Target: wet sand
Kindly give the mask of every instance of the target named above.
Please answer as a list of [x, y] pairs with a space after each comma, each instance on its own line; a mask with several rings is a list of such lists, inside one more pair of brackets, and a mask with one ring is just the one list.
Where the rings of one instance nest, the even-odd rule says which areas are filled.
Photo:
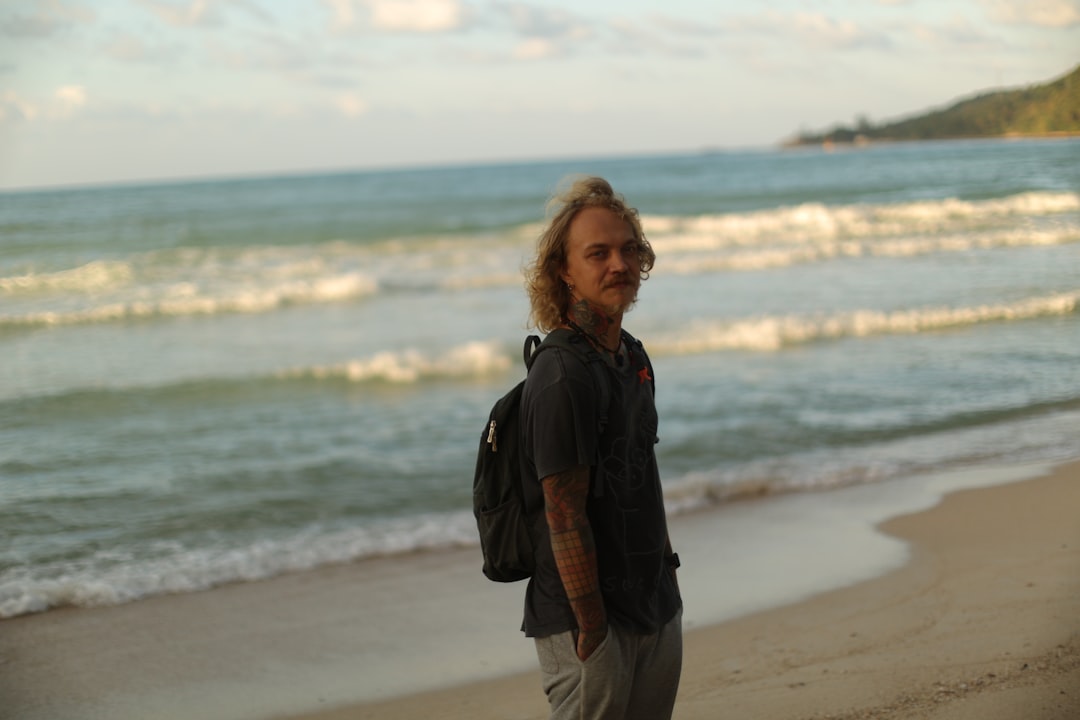
[[[676, 519], [671, 532], [685, 563], [681, 579], [687, 603], [686, 663], [675, 716], [681, 720], [732, 718], [802, 719], [1073, 720], [1080, 717], [1080, 462], [1023, 481], [997, 468], [973, 468], [961, 480], [925, 481], [923, 491], [876, 486], [740, 503]], [[0, 621], [0, 718], [67, 720], [159, 718], [351, 720], [361, 718], [546, 718], [531, 645], [518, 631], [522, 586], [489, 584], [479, 574], [475, 548], [378, 560], [112, 607], [64, 610]], [[734, 541], [755, 528], [762, 534], [747, 548]], [[901, 496], [919, 497], [897, 516]]]

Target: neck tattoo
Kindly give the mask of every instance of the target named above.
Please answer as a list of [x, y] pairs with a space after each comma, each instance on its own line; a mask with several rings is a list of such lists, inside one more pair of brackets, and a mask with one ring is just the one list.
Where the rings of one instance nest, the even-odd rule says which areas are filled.
[[614, 347], [610, 347], [604, 339], [612, 328], [613, 320], [604, 312], [583, 300], [579, 300], [571, 305], [567, 314], [567, 324], [590, 340], [597, 347], [613, 356], [616, 364], [621, 365], [622, 359], [620, 352], [622, 344], [621, 332], [616, 341]]

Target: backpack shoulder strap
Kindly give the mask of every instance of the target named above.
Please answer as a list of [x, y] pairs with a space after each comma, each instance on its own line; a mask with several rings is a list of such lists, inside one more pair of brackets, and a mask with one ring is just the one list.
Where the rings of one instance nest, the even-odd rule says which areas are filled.
[[[598, 433], [602, 434], [607, 426], [612, 393], [611, 380], [605, 361], [590, 343], [577, 331], [571, 329], [559, 328], [550, 332], [534, 351], [527, 338], [525, 348], [527, 368], [531, 366], [537, 355], [544, 350], [553, 347], [563, 348], [576, 355], [583, 360], [591, 373], [598, 393]], [[602, 483], [592, 482], [592, 494], [596, 497], [602, 497], [604, 492]]]
[[535, 352], [538, 346], [542, 344], [540, 338], [536, 335], [530, 335], [525, 338], [523, 349], [523, 360], [527, 370], [531, 368]]
[[557, 328], [549, 333], [535, 351], [530, 351], [529, 340], [526, 341], [526, 363], [529, 368], [538, 353], [548, 348], [555, 347], [564, 348], [576, 354], [584, 360], [592, 375], [599, 395], [598, 409], [599, 431], [603, 432], [607, 425], [609, 408], [611, 403], [611, 382], [604, 360], [591, 344], [577, 331], [565, 328]]

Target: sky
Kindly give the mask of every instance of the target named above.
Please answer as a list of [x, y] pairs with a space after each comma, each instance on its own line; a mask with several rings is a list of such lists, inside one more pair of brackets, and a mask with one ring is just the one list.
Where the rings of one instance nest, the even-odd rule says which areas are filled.
[[403, 167], [772, 147], [802, 130], [819, 130], [863, 117], [876, 122], [913, 114], [986, 90], [1047, 82], [1080, 65], [1080, 0], [468, 0], [0, 0], [0, 189]]

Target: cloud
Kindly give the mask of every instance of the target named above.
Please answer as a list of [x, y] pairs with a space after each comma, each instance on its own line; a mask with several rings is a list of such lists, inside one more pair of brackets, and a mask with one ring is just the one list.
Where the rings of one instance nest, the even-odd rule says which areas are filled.
[[322, 54], [321, 48], [309, 48], [295, 38], [277, 34], [254, 34], [243, 43], [230, 42], [231, 38], [215, 38], [205, 43], [204, 50], [205, 58], [211, 67], [243, 71], [265, 72], [274, 75], [292, 76], [307, 72]]
[[668, 18], [654, 17], [642, 23], [637, 23], [624, 19], [614, 19], [610, 21], [609, 28], [617, 36], [610, 50], [614, 53], [637, 55], [649, 53], [681, 58], [698, 58], [704, 54], [701, 42], [718, 36], [718, 28], [681, 21]]
[[286, 93], [297, 91], [303, 93], [312, 88], [350, 89], [356, 85], [357, 74], [377, 66], [378, 62], [359, 50], [369, 46], [354, 42], [341, 43], [316, 41], [305, 35], [297, 35], [270, 30], [251, 34], [241, 39], [234, 34], [224, 37], [209, 38], [200, 48], [203, 65], [215, 73], [227, 70], [230, 75], [243, 75], [256, 78], [259, 83], [267, 82], [279, 87], [288, 86]]
[[12, 91], [7, 91], [0, 95], [0, 122], [10, 120], [8, 119], [34, 120], [39, 114], [39, 110], [35, 104], [21, 97]]
[[55, 92], [54, 96], [61, 106], [68, 109], [73, 110], [86, 104], [87, 98], [86, 90], [83, 86], [75, 85], [60, 86]]
[[378, 31], [398, 33], [440, 33], [462, 29], [467, 13], [459, 0], [323, 0], [331, 12], [331, 27], [336, 31], [351, 30], [365, 20], [369, 27]]
[[760, 14], [726, 19], [722, 24], [724, 32], [731, 37], [742, 39], [749, 35], [781, 43], [790, 50], [793, 45], [818, 50], [835, 50], [888, 49], [894, 45], [887, 33], [865, 27], [851, 20], [839, 20], [821, 13], [802, 12], [787, 14], [771, 10]]
[[324, 0], [324, 4], [330, 8], [331, 14], [331, 27], [335, 30], [339, 31], [349, 29], [355, 25], [357, 16], [355, 6], [353, 0]]
[[491, 7], [493, 11], [509, 21], [514, 31], [520, 35], [528, 37], [567, 38], [584, 38], [592, 34], [587, 24], [579, 17], [559, 8], [539, 7], [518, 2], [498, 2]]
[[335, 103], [338, 109], [345, 117], [352, 118], [357, 118], [366, 114], [369, 109], [368, 104], [360, 97], [354, 93], [349, 92], [338, 95]]
[[157, 63], [164, 62], [174, 59], [182, 53], [180, 47], [174, 44], [166, 43], [148, 43], [145, 38], [128, 32], [121, 32], [115, 34], [105, 42], [101, 47], [106, 56], [117, 61], [129, 63]]
[[651, 27], [677, 35], [686, 36], [703, 36], [708, 37], [723, 34], [724, 30], [718, 23], [706, 22], [699, 19], [689, 20], [658, 14], [646, 17], [645, 22]]
[[81, 85], [65, 85], [61, 87], [57, 87], [56, 91], [53, 95], [56, 99], [56, 110], [59, 116], [66, 117], [75, 112], [86, 104], [86, 89]]
[[400, 32], [418, 32], [422, 33], [443, 32], [456, 29], [461, 26], [463, 18], [462, 6], [456, 0], [371, 0], [370, 7], [372, 24], [376, 29]]
[[797, 13], [789, 19], [790, 26], [795, 35], [811, 46], [839, 49], [849, 49], [873, 46], [882, 47], [890, 44], [886, 36], [868, 31], [851, 21], [845, 20], [837, 20], [821, 14], [811, 13]]
[[15, 13], [4, 17], [0, 16], [0, 36], [15, 37], [32, 37], [43, 38], [50, 37], [73, 26], [93, 24], [98, 16], [93, 10], [80, 4], [58, 0], [50, 0], [38, 6], [32, 13]]
[[219, 17], [214, 11], [215, 0], [190, 0], [186, 5], [164, 0], [139, 0], [139, 2], [150, 10], [168, 25], [175, 27], [191, 27], [215, 24], [219, 21]]
[[571, 55], [579, 44], [596, 37], [596, 30], [592, 22], [563, 9], [536, 6], [520, 2], [508, 2], [497, 0], [489, 5], [483, 16], [479, 16], [475, 19], [477, 27], [482, 25], [499, 36], [510, 40], [512, 44], [509, 51], [480, 51], [473, 48], [463, 56], [473, 61], [490, 64], [511, 61], [535, 61]]
[[236, 7], [265, 22], [272, 22], [272, 18], [257, 5], [245, 0], [187, 0], [187, 2], [177, 2], [173, 0], [136, 0], [142, 5], [147, 8], [168, 25], [179, 28], [208, 27], [222, 24], [223, 15], [220, 9], [227, 6]]
[[1003, 50], [1008, 45], [1001, 38], [987, 34], [983, 27], [977, 26], [962, 18], [956, 18], [943, 25], [929, 25], [922, 22], [900, 28], [901, 34], [910, 36], [940, 51], [951, 51], [959, 49], [972, 50], [970, 49]]
[[55, 89], [51, 97], [43, 102], [36, 102], [9, 90], [0, 95], [0, 122], [18, 120], [26, 121], [55, 120], [69, 117], [87, 104], [88, 96], [86, 89], [80, 85], [64, 85]]
[[993, 19], [1001, 23], [1011, 25], [1030, 25], [1051, 28], [1063, 28], [1080, 24], [1080, 0], [983, 0]]
[[560, 50], [550, 39], [537, 37], [526, 39], [519, 43], [514, 49], [512, 54], [515, 59], [522, 60], [536, 60], [548, 58], [561, 54]]
[[484, 14], [475, 18], [474, 26], [510, 43], [498, 48], [473, 46], [452, 55], [464, 61], [479, 64], [498, 64], [516, 61], [533, 61], [569, 57], [595, 51], [601, 54], [638, 57], [650, 55], [685, 58], [701, 58], [704, 54], [703, 43], [723, 34], [724, 28], [716, 23], [702, 22], [655, 14], [644, 18], [612, 17], [601, 21], [563, 9], [502, 0], [496, 0], [488, 5]]

